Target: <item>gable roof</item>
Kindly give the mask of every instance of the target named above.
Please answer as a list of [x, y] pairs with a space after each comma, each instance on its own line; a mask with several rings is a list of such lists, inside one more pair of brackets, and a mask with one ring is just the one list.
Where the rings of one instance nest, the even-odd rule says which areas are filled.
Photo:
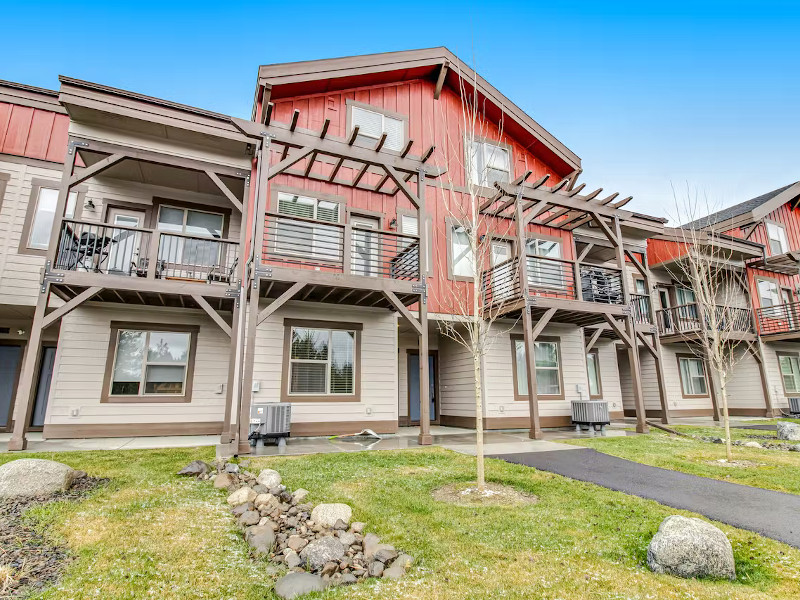
[[704, 229], [713, 226], [727, 228], [731, 228], [739, 224], [744, 224], [759, 220], [783, 204], [800, 195], [800, 182], [795, 182], [774, 190], [682, 225], [683, 228], [696, 229]]
[[[444, 72], [444, 83], [455, 89], [459, 89], [459, 78], [470, 94], [472, 83], [476, 85], [479, 94], [547, 148], [550, 152], [572, 169], [580, 169], [581, 159], [535, 120], [445, 47], [432, 48], [307, 61], [266, 65], [260, 65], [256, 93], [257, 101], [261, 86], [269, 86], [273, 99], [278, 98], [345, 89], [373, 84], [428, 77], [437, 78]], [[252, 118], [255, 118], [255, 101]]]

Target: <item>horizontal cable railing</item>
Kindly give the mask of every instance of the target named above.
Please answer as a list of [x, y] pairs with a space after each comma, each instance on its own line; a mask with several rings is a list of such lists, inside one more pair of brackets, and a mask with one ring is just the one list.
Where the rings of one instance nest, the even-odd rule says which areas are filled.
[[54, 268], [60, 270], [90, 272], [128, 276], [135, 275], [148, 250], [152, 233], [150, 230], [107, 224], [83, 222], [74, 220], [63, 220], [59, 238]]
[[159, 232], [159, 241], [157, 267], [157, 276], [161, 278], [230, 284], [236, 280], [239, 248], [238, 242], [231, 240], [224, 240], [184, 234]]
[[630, 299], [631, 300], [632, 314], [635, 322], [641, 324], [650, 324], [652, 323], [650, 311], [651, 307], [651, 300], [648, 295], [640, 294], [631, 294]]
[[705, 309], [696, 303], [682, 305], [656, 311], [658, 328], [661, 335], [667, 335], [691, 333], [714, 329], [729, 333], [752, 333], [753, 329], [750, 309], [717, 305], [714, 308], [713, 318], [709, 309]]
[[773, 306], [760, 308], [756, 309], [756, 317], [760, 335], [766, 335], [795, 332], [800, 330], [800, 303], [794, 302]]
[[574, 264], [570, 261], [547, 257], [527, 255], [526, 259], [527, 267], [527, 275], [529, 292], [540, 295], [571, 299], [577, 298], [576, 291], [575, 271]]
[[416, 281], [421, 279], [420, 256], [420, 241], [418, 236], [357, 226], [326, 222], [298, 217], [267, 213], [264, 234], [263, 254], [265, 263], [374, 277]]
[[520, 297], [519, 259], [515, 257], [497, 264], [482, 273], [482, 288], [485, 306], [495, 306], [504, 302]]
[[622, 273], [620, 269], [587, 264], [579, 264], [582, 296], [584, 301], [608, 304], [624, 304], [624, 297], [622, 283]]

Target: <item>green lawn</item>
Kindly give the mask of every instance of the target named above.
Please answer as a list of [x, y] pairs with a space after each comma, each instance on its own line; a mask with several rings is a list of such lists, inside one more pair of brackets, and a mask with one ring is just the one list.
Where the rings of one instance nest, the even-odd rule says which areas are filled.
[[[255, 459], [251, 471], [267, 466], [280, 470], [288, 487], [310, 489], [312, 502], [343, 501], [354, 507], [354, 518], [367, 522], [369, 529], [418, 559], [406, 579], [396, 582], [373, 581], [350, 588], [332, 589], [323, 598], [410, 598], [432, 600], [473, 598], [542, 599], [655, 598], [659, 599], [800, 598], [800, 550], [722, 525], [733, 544], [739, 577], [737, 581], [690, 581], [651, 573], [644, 565], [647, 545], [662, 519], [670, 514], [689, 514], [595, 486], [495, 460], [487, 461], [487, 478], [538, 495], [539, 503], [520, 507], [479, 507], [455, 506], [434, 501], [430, 492], [447, 483], [469, 481], [473, 477], [474, 459], [440, 449]], [[76, 557], [59, 586], [38, 595], [35, 599], [250, 599], [271, 597], [264, 562], [251, 562], [224, 506], [224, 493], [213, 490], [209, 484], [172, 475], [193, 458], [212, 459], [212, 448], [199, 449], [70, 453], [43, 456], [63, 461], [97, 476], [112, 477], [112, 483], [80, 503], [54, 505], [34, 511], [32, 519], [71, 548]], [[1, 455], [0, 463], [16, 457]]]
[[[800, 453], [733, 446], [734, 460], [749, 461], [757, 465], [743, 468], [736, 468], [712, 463], [726, 457], [725, 445], [705, 442], [689, 438], [674, 436], [653, 428], [648, 435], [620, 437], [599, 437], [576, 440], [567, 440], [566, 443], [594, 448], [605, 453], [645, 464], [712, 478], [800, 495]], [[671, 426], [678, 431], [701, 436], [724, 437], [724, 430], [717, 427], [676, 426]], [[736, 440], [764, 442], [747, 436], [758, 435], [775, 435], [772, 431], [747, 429], [731, 429], [731, 438]]]

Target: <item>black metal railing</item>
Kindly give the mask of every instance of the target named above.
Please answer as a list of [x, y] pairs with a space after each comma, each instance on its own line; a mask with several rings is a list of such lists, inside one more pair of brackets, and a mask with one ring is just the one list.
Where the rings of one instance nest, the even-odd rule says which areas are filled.
[[129, 276], [135, 274], [140, 260], [146, 256], [150, 243], [152, 232], [145, 229], [72, 220], [64, 220], [62, 224], [54, 268], [58, 270], [90, 272]]
[[216, 282], [229, 284], [236, 279], [236, 268], [238, 264], [238, 243], [231, 240], [224, 240], [184, 234], [158, 232], [159, 240], [157, 266], [157, 276], [161, 278], [183, 280]]
[[622, 273], [619, 269], [594, 265], [580, 264], [580, 273], [582, 298], [586, 301], [608, 304], [624, 304], [624, 297], [622, 283]]
[[758, 325], [759, 334], [764, 335], [788, 333], [800, 331], [800, 303], [794, 302], [768, 307], [764, 307], [756, 309], [756, 318]]
[[554, 258], [528, 255], [526, 258], [528, 287], [531, 294], [570, 299], [577, 299], [575, 271], [575, 266], [573, 262]]
[[420, 259], [420, 241], [418, 236], [368, 228], [357, 225], [322, 222], [307, 218], [268, 213], [265, 223], [263, 251], [264, 261], [270, 264], [374, 277], [417, 281], [421, 278]]
[[752, 333], [753, 327], [750, 309], [716, 305], [713, 313], [696, 303], [687, 304], [656, 311], [658, 329], [661, 335], [668, 335], [694, 333], [714, 329], [728, 333]]
[[641, 324], [652, 324], [651, 313], [651, 300], [648, 295], [638, 294], [631, 294], [630, 298], [631, 302], [632, 315], [636, 323]]

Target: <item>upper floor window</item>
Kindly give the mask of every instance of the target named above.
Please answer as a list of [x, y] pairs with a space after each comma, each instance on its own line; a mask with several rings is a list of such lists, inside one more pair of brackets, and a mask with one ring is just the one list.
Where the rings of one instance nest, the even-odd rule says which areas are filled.
[[757, 281], [757, 286], [759, 297], [760, 307], [764, 308], [767, 307], [777, 306], [781, 304], [780, 289], [775, 281], [761, 279]]
[[508, 149], [499, 145], [478, 141], [471, 141], [469, 155], [469, 170], [470, 182], [474, 185], [486, 187], [493, 187], [495, 182], [508, 183], [511, 178], [510, 154]]
[[358, 125], [359, 129], [357, 140], [374, 146], [384, 133], [387, 135], [383, 148], [396, 151], [402, 151], [405, 142], [404, 127], [404, 121], [400, 118], [389, 116], [381, 112], [371, 110], [358, 106], [351, 106], [351, 131]]
[[469, 234], [463, 226], [457, 225], [453, 225], [450, 230], [450, 252], [451, 250], [450, 263], [451, 277], [470, 278], [474, 277], [474, 257]]
[[541, 257], [546, 260], [540, 260], [532, 258], [527, 259], [527, 268], [529, 285], [536, 287], [542, 287], [563, 288], [566, 276], [565, 265], [560, 261], [561, 255], [561, 242], [556, 240], [540, 239], [528, 239], [526, 245], [528, 257]]
[[[39, 250], [47, 250], [51, 232], [55, 219], [59, 190], [55, 188], [39, 187], [35, 202], [34, 211], [27, 240], [27, 248]], [[70, 192], [65, 209], [64, 218], [69, 219], [74, 218], [78, 196], [77, 192]]]
[[179, 276], [190, 277], [191, 268], [184, 268], [193, 265], [211, 266], [218, 263], [220, 258], [220, 243], [215, 241], [195, 238], [206, 238], [221, 239], [223, 234], [224, 214], [163, 205], [158, 210], [158, 230], [167, 233], [183, 234], [190, 237], [180, 235], [164, 236], [159, 247], [159, 260], [170, 264], [172, 269], [177, 265], [182, 265]]
[[[339, 260], [341, 256], [342, 234], [340, 228], [323, 223], [340, 223], [340, 204], [336, 202], [284, 192], [278, 192], [278, 213], [291, 217], [298, 217], [298, 219], [277, 219], [275, 248], [278, 253], [304, 255], [327, 260]], [[308, 222], [300, 219], [306, 219], [320, 223]]]
[[789, 251], [789, 246], [785, 229], [783, 226], [773, 222], [767, 221], [766, 226], [769, 241], [770, 251], [773, 256], [785, 253]]
[[[417, 216], [413, 214], [400, 213], [398, 209], [399, 225], [399, 233], [420, 236], [419, 225]], [[424, 235], [427, 246], [427, 255], [424, 259], [423, 270], [426, 272], [431, 272], [433, 263], [432, 256], [433, 249], [431, 239], [431, 220], [427, 219]]]

